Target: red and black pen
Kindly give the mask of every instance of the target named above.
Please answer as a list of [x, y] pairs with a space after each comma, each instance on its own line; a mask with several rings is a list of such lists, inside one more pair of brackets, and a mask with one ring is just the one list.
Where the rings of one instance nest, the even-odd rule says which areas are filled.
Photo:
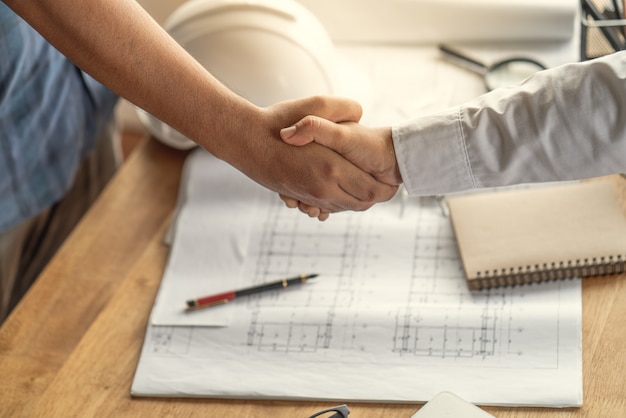
[[186, 302], [187, 306], [186, 311], [192, 311], [206, 308], [227, 303], [237, 298], [271, 290], [286, 288], [292, 285], [304, 284], [308, 280], [317, 277], [318, 274], [305, 274], [294, 277], [282, 279], [272, 282], [238, 290], [231, 291], [190, 300]]

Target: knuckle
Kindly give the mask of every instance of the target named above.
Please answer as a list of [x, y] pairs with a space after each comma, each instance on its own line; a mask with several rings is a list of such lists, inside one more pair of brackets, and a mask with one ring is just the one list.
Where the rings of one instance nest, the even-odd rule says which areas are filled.
[[355, 108], [355, 114], [358, 115], [359, 120], [362, 117], [363, 113], [363, 108], [361, 104], [359, 102], [353, 101]]
[[318, 130], [321, 126], [321, 121], [318, 117], [311, 115], [307, 115], [298, 123], [300, 124], [299, 129], [301, 128], [305, 130], [310, 130], [314, 131]]
[[311, 197], [316, 201], [322, 201], [327, 200], [326, 197], [326, 188], [322, 187], [316, 185], [311, 188], [310, 193]]
[[365, 195], [363, 201], [371, 205], [370, 206], [376, 202], [377, 193], [376, 193], [372, 190], [368, 190]]
[[311, 102], [311, 106], [312, 106], [318, 110], [318, 111], [326, 109], [328, 106], [328, 101], [326, 97], [322, 95], [315, 95], [310, 97]]
[[360, 201], [358, 205], [352, 209], [352, 210], [360, 212], [365, 211], [371, 208], [374, 204], [374, 202], [370, 202]]

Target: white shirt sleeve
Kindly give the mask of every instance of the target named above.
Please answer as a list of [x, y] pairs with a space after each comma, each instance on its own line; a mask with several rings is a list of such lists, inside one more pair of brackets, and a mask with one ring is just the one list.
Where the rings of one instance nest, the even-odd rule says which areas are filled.
[[407, 191], [413, 195], [443, 194], [467, 189], [500, 186], [523, 183], [582, 179], [626, 171], [626, 50], [591, 61], [571, 64], [540, 72], [526, 80], [521, 86], [495, 90], [460, 106], [437, 114], [422, 116], [392, 128], [395, 150], [401, 174]]

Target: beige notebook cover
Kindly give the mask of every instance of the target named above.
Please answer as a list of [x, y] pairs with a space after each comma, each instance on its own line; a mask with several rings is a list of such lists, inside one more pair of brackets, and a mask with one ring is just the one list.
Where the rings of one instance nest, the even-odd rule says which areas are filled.
[[448, 198], [447, 202], [463, 265], [470, 289], [479, 289], [493, 287], [524, 284], [558, 279], [623, 273], [626, 256], [626, 220], [613, 185], [607, 181], [588, 182], [475, 194]]

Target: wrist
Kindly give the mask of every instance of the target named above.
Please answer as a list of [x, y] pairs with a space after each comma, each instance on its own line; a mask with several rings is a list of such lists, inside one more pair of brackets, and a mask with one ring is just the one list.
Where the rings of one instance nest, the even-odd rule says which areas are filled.
[[262, 135], [263, 127], [263, 116], [262, 109], [239, 97], [234, 97], [226, 99], [220, 106], [219, 111], [214, 104], [209, 104], [210, 108], [201, 114], [207, 115], [197, 127], [197, 143], [216, 157], [240, 168], [238, 163], [246, 155], [250, 155], [255, 142], [251, 139], [257, 139]]
[[391, 177], [394, 185], [398, 185], [402, 183], [402, 179], [396, 155], [391, 126], [382, 128], [382, 134], [384, 145], [384, 152], [383, 157], [386, 169], [387, 175]]

